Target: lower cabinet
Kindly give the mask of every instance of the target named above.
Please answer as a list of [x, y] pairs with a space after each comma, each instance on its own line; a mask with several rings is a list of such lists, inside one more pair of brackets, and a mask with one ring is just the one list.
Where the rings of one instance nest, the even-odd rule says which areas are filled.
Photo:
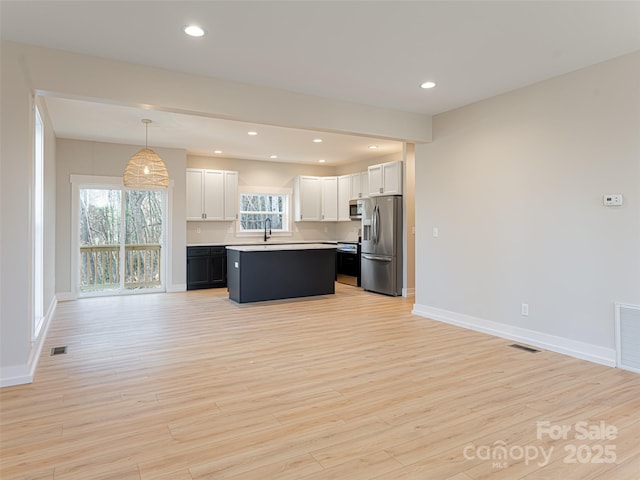
[[224, 287], [227, 287], [226, 260], [226, 247], [187, 247], [187, 290]]

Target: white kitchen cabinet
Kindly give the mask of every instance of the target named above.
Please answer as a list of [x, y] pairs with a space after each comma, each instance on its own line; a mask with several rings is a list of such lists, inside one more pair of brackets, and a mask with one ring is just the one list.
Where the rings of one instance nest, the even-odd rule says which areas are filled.
[[204, 203], [204, 207], [203, 212], [205, 221], [219, 221], [224, 220], [224, 175], [222, 171], [212, 170], [204, 170], [204, 185], [203, 189]]
[[369, 197], [368, 196], [369, 180], [368, 182], [369, 175], [367, 171], [362, 172], [351, 174], [351, 199], [354, 200], [365, 198]]
[[402, 161], [395, 162], [389, 162], [368, 167], [368, 174], [369, 196], [392, 195], [402, 195]]
[[[352, 197], [351, 191], [353, 175], [344, 175], [338, 177], [338, 221], [350, 221], [349, 202]], [[359, 178], [359, 174], [356, 174]]]
[[203, 185], [204, 175], [204, 170], [187, 169], [186, 174], [186, 220], [203, 220], [204, 204], [204, 189]]
[[294, 215], [295, 221], [322, 221], [322, 177], [308, 176], [297, 176], [294, 182]]
[[338, 221], [338, 177], [334, 176], [330, 177], [298, 176], [294, 182], [294, 215], [295, 221]]
[[238, 219], [238, 206], [239, 202], [238, 195], [238, 171], [224, 171], [224, 220], [234, 220]]
[[186, 175], [187, 183], [186, 187], [187, 221], [212, 221], [235, 220], [237, 215], [237, 188], [238, 176], [237, 172], [232, 172], [219, 170], [197, 169], [187, 169]]
[[321, 177], [322, 187], [322, 212], [321, 217], [322, 221], [338, 221], [338, 177], [334, 176], [329, 177]]

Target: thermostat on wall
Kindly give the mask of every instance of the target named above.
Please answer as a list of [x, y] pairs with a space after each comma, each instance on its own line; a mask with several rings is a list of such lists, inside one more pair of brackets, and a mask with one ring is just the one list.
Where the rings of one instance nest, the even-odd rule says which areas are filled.
[[605, 194], [603, 197], [603, 202], [605, 206], [619, 206], [623, 205], [623, 198], [622, 194]]

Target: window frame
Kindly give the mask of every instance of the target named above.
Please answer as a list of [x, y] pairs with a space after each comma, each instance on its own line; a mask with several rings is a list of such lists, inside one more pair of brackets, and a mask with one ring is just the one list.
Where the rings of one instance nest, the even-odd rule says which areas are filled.
[[241, 208], [241, 198], [243, 194], [266, 195], [279, 195], [285, 197], [283, 216], [283, 230], [272, 230], [271, 236], [293, 236], [292, 225], [292, 188], [266, 187], [239, 187], [237, 200], [238, 208], [238, 219], [236, 222], [236, 236], [241, 237], [258, 237], [263, 235], [264, 230], [246, 230], [242, 229], [241, 223], [243, 212]]
[[32, 221], [33, 225], [32, 235], [33, 269], [32, 273], [33, 283], [32, 295], [33, 312], [32, 341], [39, 337], [45, 319], [44, 302], [44, 171], [45, 125], [38, 105], [34, 105], [34, 116], [33, 191]]

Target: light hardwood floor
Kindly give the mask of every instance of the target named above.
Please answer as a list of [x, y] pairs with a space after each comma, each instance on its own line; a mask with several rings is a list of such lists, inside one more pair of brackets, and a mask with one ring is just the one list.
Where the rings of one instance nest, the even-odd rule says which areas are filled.
[[[338, 284], [336, 295], [238, 306], [227, 299], [226, 289], [92, 299], [59, 304], [33, 384], [1, 389], [1, 479], [12, 479], [236, 479], [283, 480], [300, 479], [480, 480], [597, 479], [640, 479], [640, 374], [600, 366], [550, 352], [529, 353], [508, 347], [511, 342], [411, 315], [412, 299], [385, 297]], [[598, 437], [600, 427], [609, 427], [609, 438], [575, 439], [581, 421]], [[563, 440], [538, 431], [538, 422], [547, 422], [553, 434], [563, 426], [571, 428]], [[51, 347], [68, 345], [68, 354], [49, 357]], [[505, 459], [486, 458], [501, 447], [508, 449]]]

